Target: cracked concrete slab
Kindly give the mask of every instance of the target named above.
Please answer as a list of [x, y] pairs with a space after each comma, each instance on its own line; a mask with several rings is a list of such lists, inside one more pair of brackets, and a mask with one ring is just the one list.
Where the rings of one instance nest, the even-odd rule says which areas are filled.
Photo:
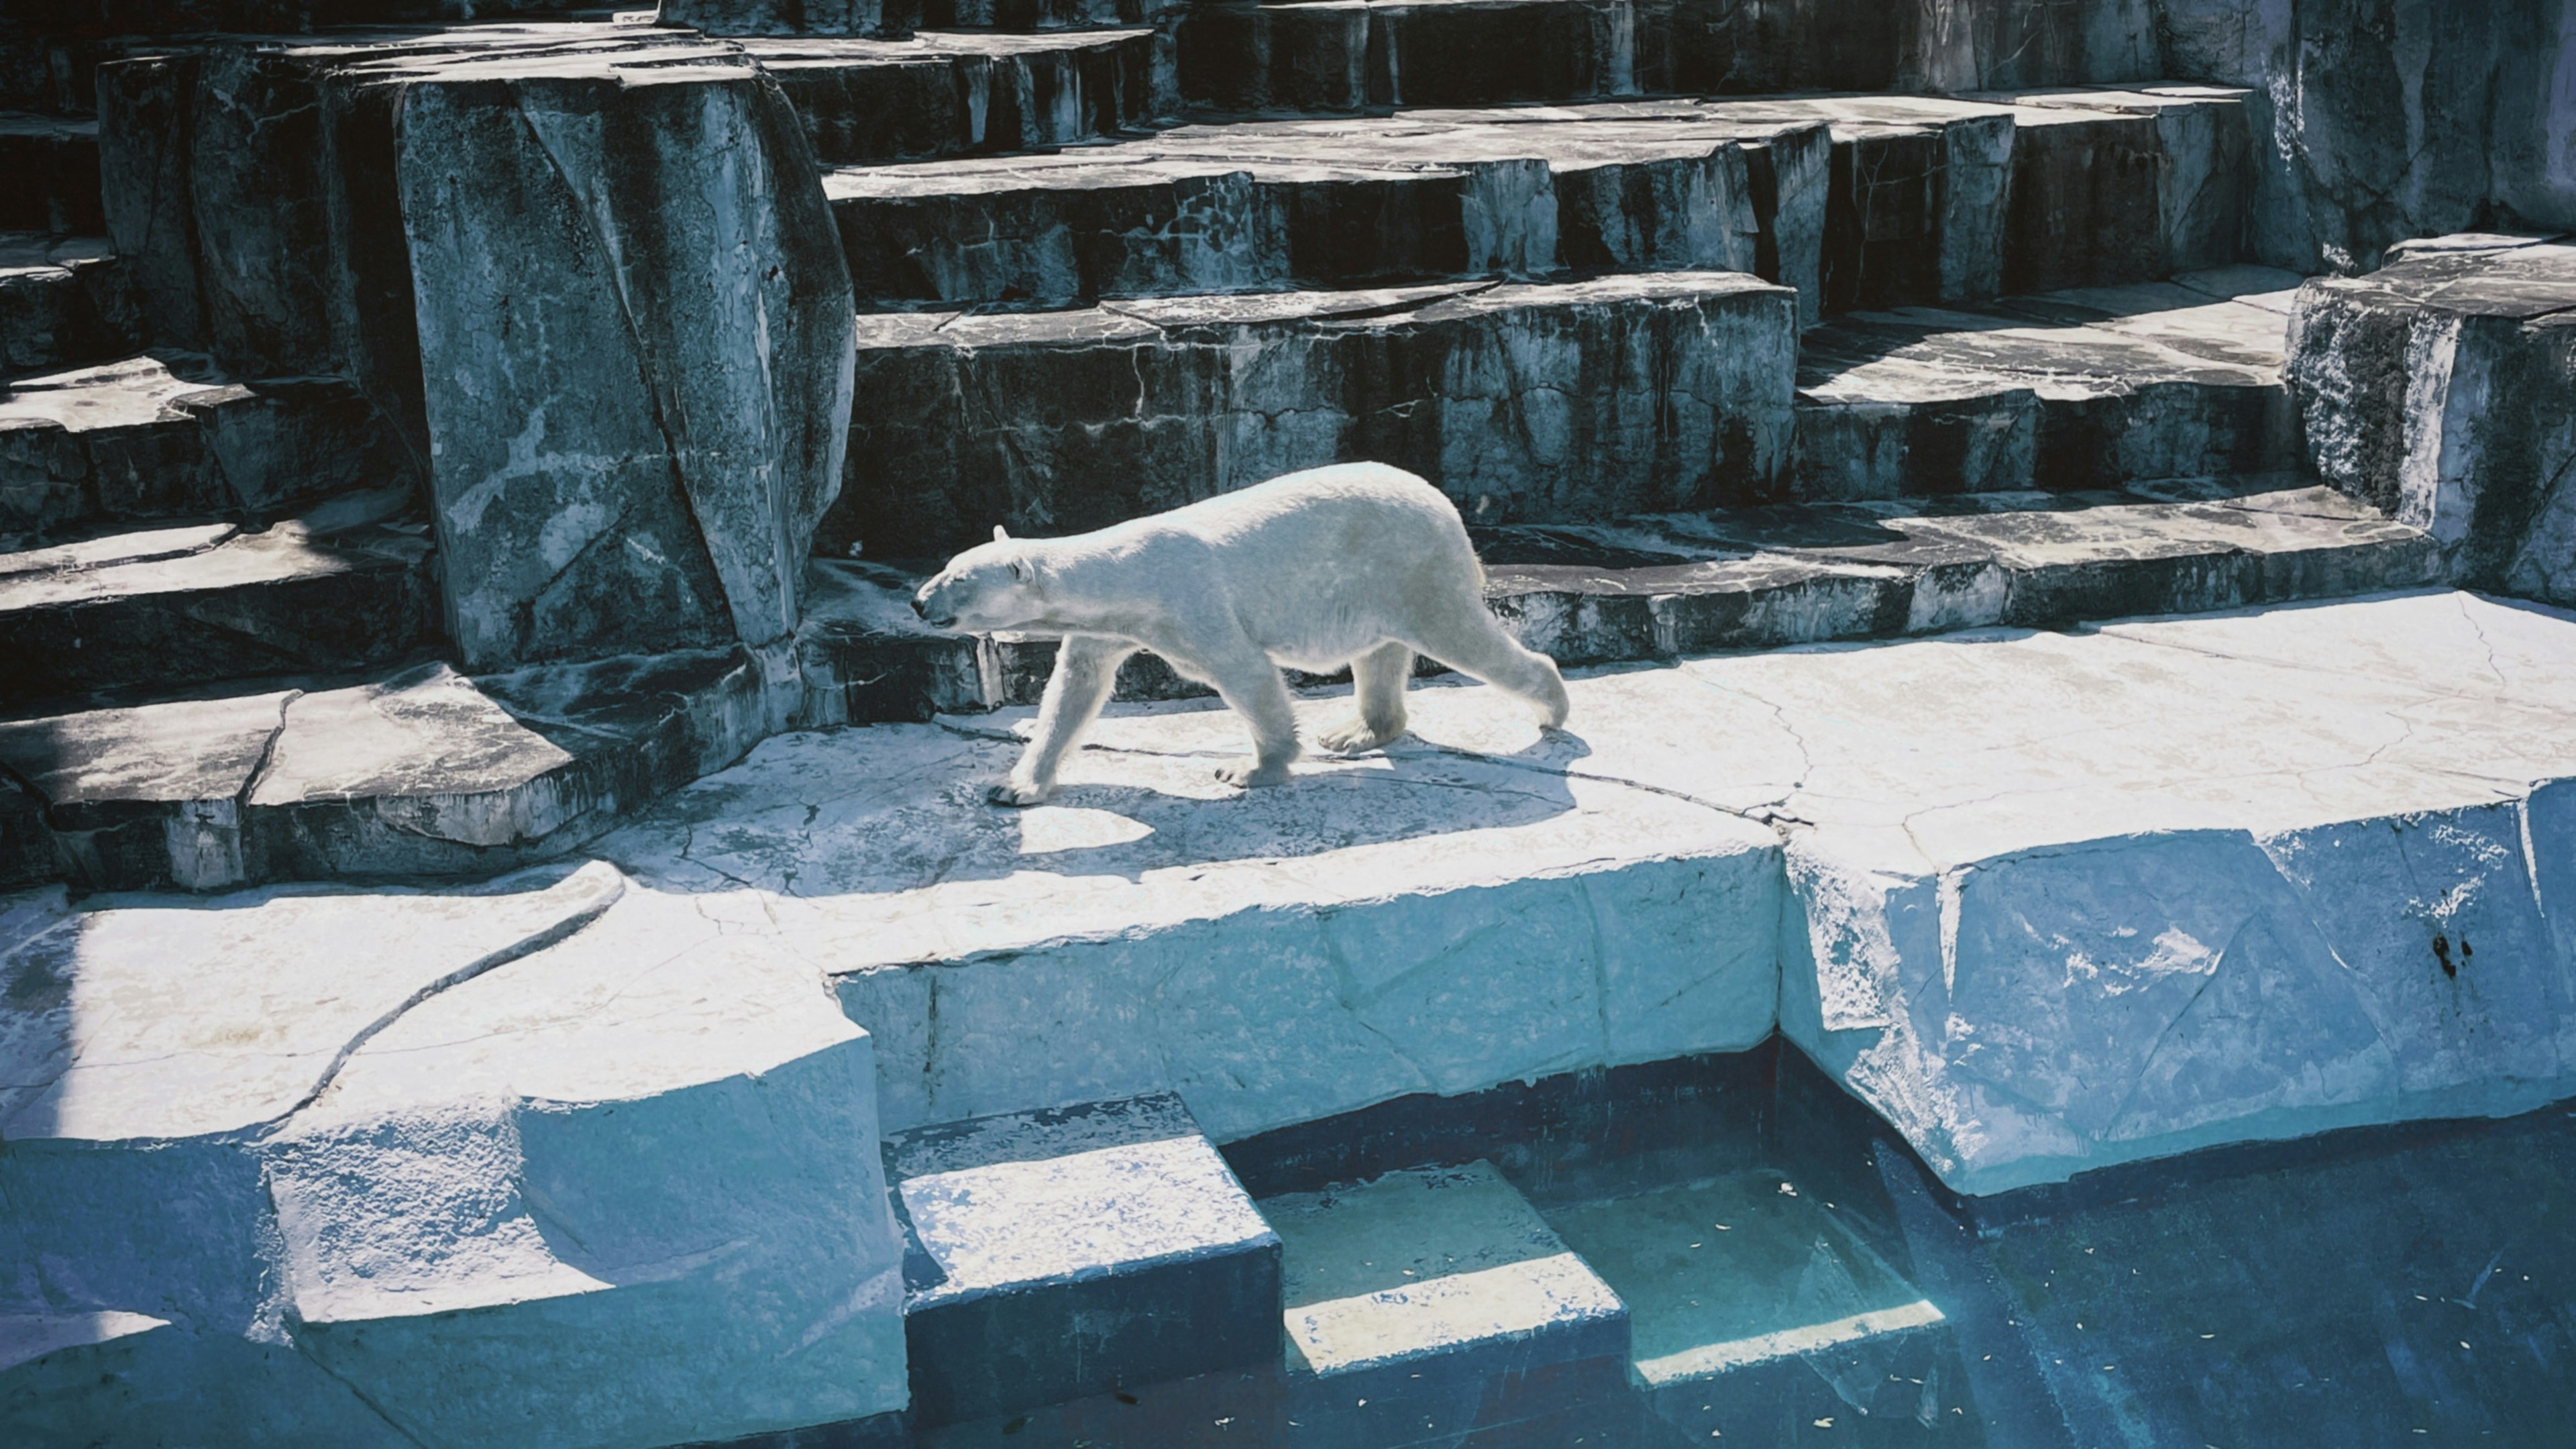
[[[1758, 1039], [1777, 949], [1783, 1029], [1904, 1130], [1956, 1187], [1980, 1192], [2205, 1144], [2431, 1113], [2516, 1110], [2565, 1090], [2558, 1038], [2576, 1039], [2566, 949], [2505, 898], [2522, 878], [2548, 882], [2576, 763], [2576, 619], [2544, 609], [2437, 591], [2046, 633], [1988, 630], [1907, 643], [1822, 645], [1578, 677], [1572, 734], [1544, 739], [1481, 686], [1417, 687], [1412, 735], [1379, 755], [1305, 763], [1291, 788], [1231, 799], [1208, 771], [1243, 745], [1229, 713], [1188, 703], [1127, 706], [1106, 719], [1048, 807], [1003, 813], [979, 802], [1026, 715], [778, 739], [603, 843], [603, 854], [669, 889], [749, 893], [877, 1038], [888, 1121], [901, 1124], [1170, 1089], [1222, 1140], [1420, 1090], [1451, 1092], [1576, 1065], [1641, 1060]], [[2302, 945], [2288, 958], [2233, 938], [2245, 922]], [[2320, 938], [2297, 902], [2329, 899], [2344, 916]], [[1310, 697], [1309, 727], [1347, 705]], [[2487, 902], [2466, 928], [2433, 924]]]
[[[0, 1288], [0, 1320], [32, 1319], [38, 1350], [2, 1368], [1, 1424], [76, 1424], [99, 1390], [65, 1365], [144, 1355], [157, 1378], [205, 1402], [249, 1402], [242, 1430], [285, 1442], [318, 1421], [337, 1442], [466, 1445], [518, 1440], [674, 1443], [867, 1417], [903, 1401], [900, 1250], [884, 1200], [868, 1043], [805, 966], [700, 899], [633, 891], [614, 868], [595, 861], [452, 891], [265, 891], [220, 898], [105, 897], [51, 918], [5, 957], [6, 1153], [0, 1249], [43, 1271]], [[128, 1425], [176, 1423], [159, 1400], [122, 1405]]]

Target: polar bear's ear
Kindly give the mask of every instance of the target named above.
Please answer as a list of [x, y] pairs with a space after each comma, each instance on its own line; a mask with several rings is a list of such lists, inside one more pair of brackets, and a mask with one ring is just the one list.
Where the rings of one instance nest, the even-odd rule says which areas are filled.
[[1010, 541], [1004, 525], [996, 524], [993, 531], [993, 541], [998, 543]]

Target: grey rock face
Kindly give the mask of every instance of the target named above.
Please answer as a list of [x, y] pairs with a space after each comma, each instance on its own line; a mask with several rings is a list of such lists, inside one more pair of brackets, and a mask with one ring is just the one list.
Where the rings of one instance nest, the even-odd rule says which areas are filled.
[[2272, 471], [2295, 465], [2296, 419], [2278, 372], [2293, 275], [2249, 267], [2187, 275], [2182, 281], [2014, 298], [1974, 311], [1916, 309], [1844, 318], [1811, 334], [1802, 353], [1797, 411], [1800, 495], [1814, 500], [1883, 498], [1916, 492], [1980, 492], [2111, 487], [2142, 479]]
[[441, 664], [418, 665], [370, 683], [80, 710], [0, 724], [0, 760], [37, 801], [31, 879], [67, 878], [88, 889], [213, 888], [275, 880], [488, 873], [561, 853], [603, 830], [620, 813], [737, 758], [767, 729], [766, 666], [738, 651], [712, 651], [542, 667], [472, 680]]
[[6, 190], [0, 190], [0, 230], [50, 233], [97, 232], [104, 225], [100, 201], [97, 122], [88, 119], [0, 114], [0, 173], [11, 178]]
[[1191, 103], [1220, 111], [1347, 110], [1390, 105], [1471, 105], [1513, 100], [1583, 100], [1635, 94], [1754, 94], [1796, 91], [1971, 91], [1998, 87], [2138, 81], [2159, 75], [2158, 43], [2148, 0], [1928, 0], [1915, 6], [1848, 0], [1432, 0], [1392, 5], [1343, 0], [1267, 6], [1230, 0], [1192, 7], [1179, 26], [1181, 85]]
[[2366, 272], [2398, 240], [2503, 223], [2576, 228], [2576, 170], [2566, 140], [2576, 126], [2576, 96], [2563, 79], [2576, 45], [2576, 11], [2563, 0], [2497, 0], [2471, 5], [2428, 0], [2304, 0], [2298, 5], [2253, 5], [2240, 0], [2160, 0], [2169, 73], [2254, 88], [2249, 100], [2258, 201], [2254, 243], [2259, 260], [2304, 271]]
[[1737, 273], [1665, 273], [1547, 287], [1454, 285], [1401, 291], [1143, 300], [1075, 312], [977, 317], [943, 313], [863, 318], [849, 482], [817, 538], [823, 552], [893, 558], [942, 554], [984, 538], [996, 522], [1030, 534], [1078, 532], [1338, 459], [1372, 458], [1415, 470], [1444, 488], [1473, 519], [1580, 518], [1769, 497], [1786, 466], [1789, 371], [1797, 337], [1793, 293]]
[[1175, 106], [1169, 40], [1153, 29], [1034, 34], [960, 32], [903, 41], [855, 39], [752, 39], [742, 44], [796, 104], [818, 157], [827, 165], [929, 158], [974, 152], [1043, 149], [1091, 140], [1140, 126]]
[[142, 345], [141, 317], [130, 271], [100, 237], [56, 238], [24, 236], [0, 241], [0, 375], [97, 361], [131, 351]]
[[408, 494], [413, 475], [365, 399], [344, 380], [302, 378], [244, 384], [226, 381], [200, 356], [166, 353], [19, 379], [0, 405], [0, 538], [23, 538], [114, 521], [200, 515], [265, 520], [332, 492], [390, 487]]
[[495, 66], [486, 75], [455, 67], [413, 81], [400, 112], [401, 198], [410, 247], [450, 636], [473, 667], [660, 648], [780, 640], [795, 625], [797, 580], [813, 529], [838, 484], [850, 394], [851, 294], [800, 125], [777, 86], [742, 65], [593, 69]]
[[883, 0], [661, 0], [657, 19], [661, 25], [688, 27], [718, 35], [780, 35], [800, 33], [861, 36], [878, 32], [885, 18]]
[[2576, 603], [2576, 245], [2513, 245], [2494, 250], [2428, 247], [2367, 277], [2311, 280], [2299, 291], [2290, 334], [2287, 376], [2305, 420], [2309, 461], [2327, 483], [2427, 530], [2447, 548], [2461, 581], [2558, 603]]
[[87, 559], [82, 546], [7, 557], [22, 570], [0, 575], [0, 648], [14, 661], [0, 699], [8, 703], [146, 683], [161, 687], [237, 677], [343, 670], [400, 658], [430, 641], [435, 613], [428, 544], [416, 528], [371, 524], [320, 534], [294, 523], [258, 534], [239, 533], [220, 525], [160, 532], [168, 547], [121, 558]]

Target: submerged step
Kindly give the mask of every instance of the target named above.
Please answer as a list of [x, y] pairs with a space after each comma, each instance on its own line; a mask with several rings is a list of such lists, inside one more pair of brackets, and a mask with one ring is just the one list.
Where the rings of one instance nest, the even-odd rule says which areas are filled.
[[550, 667], [472, 680], [439, 663], [344, 687], [284, 688], [115, 708], [74, 710], [0, 722], [0, 762], [21, 786], [34, 817], [26, 823], [21, 883], [64, 878], [90, 889], [212, 889], [277, 880], [484, 874], [564, 852], [663, 791], [738, 758], [768, 719], [759, 665], [733, 654], [709, 652]]
[[[19, 233], [0, 235], [0, 377], [99, 361], [135, 351], [142, 344], [141, 315], [130, 271], [105, 237]], [[0, 392], [16, 387], [15, 382], [0, 382]]]
[[158, 352], [69, 370], [14, 378], [0, 399], [0, 539], [41, 537], [126, 520], [197, 516], [267, 518], [333, 494], [403, 485], [413, 474], [407, 456], [355, 384], [339, 378], [228, 379], [200, 355]]
[[1363, 1183], [1265, 1199], [1258, 1206], [1282, 1240], [1289, 1408], [1300, 1429], [1360, 1442], [1401, 1443], [1491, 1422], [1516, 1381], [1541, 1377], [1555, 1395], [1576, 1399], [1612, 1390], [1629, 1348], [1629, 1312], [1620, 1299], [1488, 1162], [1390, 1173]]
[[1086, 530], [1343, 457], [1372, 457], [1422, 474], [1460, 501], [1470, 520], [1605, 518], [1649, 509], [1704, 506], [1767, 496], [1787, 464], [1788, 391], [1797, 332], [1793, 294], [1743, 274], [1680, 271], [1557, 285], [1455, 285], [1404, 290], [1143, 300], [1055, 314], [889, 314], [860, 318], [855, 408], [843, 490], [816, 533], [819, 555], [896, 559], [940, 556], [988, 538], [996, 522], [1031, 533]]
[[[1660, 1417], [1706, 1438], [1752, 1438], [1779, 1429], [1811, 1429], [1841, 1413], [1942, 1428], [1963, 1388], [1939, 1309], [1879, 1255], [1833, 1208], [1777, 1171], [1762, 1169], [1613, 1199], [1552, 1207], [1547, 1222], [1629, 1304], [1634, 1345], [1628, 1371]], [[1939, 1366], [1950, 1366], [1946, 1399]]]
[[[2123, 491], [1981, 494], [1954, 498], [1766, 506], [1633, 518], [1600, 525], [1511, 525], [1470, 528], [1486, 567], [1487, 602], [1522, 642], [1569, 665], [1997, 626], [2058, 627], [2087, 620], [2296, 602], [2433, 584], [2444, 575], [2432, 536], [2296, 475], [2158, 480]], [[975, 638], [923, 626], [906, 604], [923, 573], [859, 561], [817, 560], [803, 645], [812, 718], [870, 723], [1036, 702], [1054, 662], [1053, 640], [1017, 637]], [[1180, 698], [1206, 692], [1143, 653], [1121, 669], [1119, 698]]]
[[1169, 48], [1155, 29], [1129, 29], [1022, 34], [966, 31], [924, 32], [900, 41], [837, 37], [747, 38], [739, 43], [786, 92], [806, 124], [818, 159], [827, 165], [943, 157], [981, 151], [1035, 150], [1081, 143], [1137, 128], [1172, 110]]
[[905, 1315], [914, 1413], [928, 1425], [978, 1418], [1262, 1360], [1277, 1352], [1281, 1243], [1177, 1098], [1160, 1095], [930, 1126], [892, 1135], [885, 1144], [888, 1183], [905, 1233]]

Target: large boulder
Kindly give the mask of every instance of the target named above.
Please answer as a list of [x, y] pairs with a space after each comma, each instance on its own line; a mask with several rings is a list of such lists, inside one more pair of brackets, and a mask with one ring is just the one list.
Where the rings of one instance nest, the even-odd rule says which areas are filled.
[[409, 81], [398, 115], [399, 190], [411, 261], [435, 512], [451, 635], [468, 665], [481, 666], [742, 641], [755, 647], [783, 640], [797, 623], [797, 589], [815, 525], [837, 491], [852, 389], [853, 294], [802, 127], [774, 81], [738, 59], [655, 66], [555, 59], [442, 66]]
[[2558, 603], [2576, 603], [2576, 246], [2526, 243], [2500, 237], [2463, 237], [2410, 249], [2397, 262], [2365, 278], [2311, 280], [2300, 290], [2291, 320], [2286, 375], [2304, 419], [2310, 462], [2328, 483], [2435, 535], [2464, 583]]

